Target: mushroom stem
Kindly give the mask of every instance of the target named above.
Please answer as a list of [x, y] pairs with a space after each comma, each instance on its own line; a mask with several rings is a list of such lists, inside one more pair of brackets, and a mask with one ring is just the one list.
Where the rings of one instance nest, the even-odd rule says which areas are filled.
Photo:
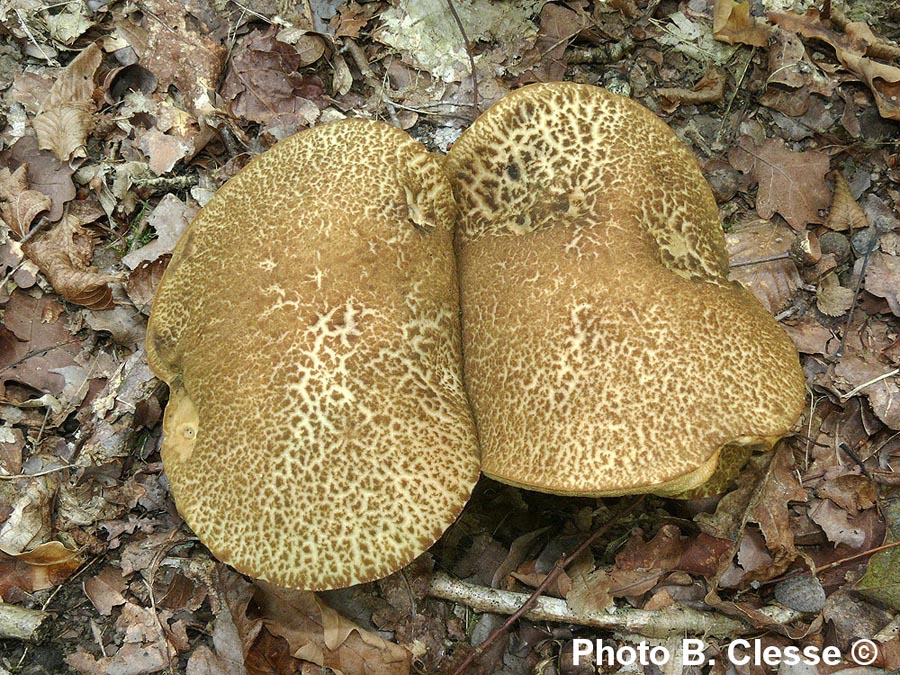
[[[614, 612], [596, 611], [577, 613], [570, 609], [564, 599], [541, 596], [524, 615], [528, 620], [568, 623], [636, 634], [650, 638], [665, 638], [687, 634], [729, 637], [752, 630], [748, 623], [714, 612], [704, 612], [680, 606], [674, 606], [659, 610], [643, 610], [617, 606]], [[428, 590], [431, 596], [463, 604], [477, 611], [511, 615], [529, 598], [528, 594], [483, 587], [454, 579], [443, 573], [436, 573]], [[802, 616], [799, 612], [770, 604], [758, 610], [778, 624], [787, 624]]]

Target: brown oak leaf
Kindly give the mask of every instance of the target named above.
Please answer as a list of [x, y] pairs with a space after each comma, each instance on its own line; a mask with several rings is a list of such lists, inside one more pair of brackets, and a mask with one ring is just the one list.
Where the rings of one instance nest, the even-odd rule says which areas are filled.
[[91, 233], [80, 224], [78, 217], [68, 214], [53, 229], [23, 246], [24, 252], [43, 272], [55, 291], [71, 302], [93, 309], [110, 309], [113, 305], [112, 292], [107, 283], [117, 280], [115, 276], [101, 274], [91, 267], [93, 256], [93, 239]]
[[850, 289], [840, 285], [837, 274], [833, 272], [823, 278], [819, 283], [816, 294], [816, 303], [819, 310], [827, 316], [836, 317], [844, 314], [852, 307], [854, 292]]
[[713, 38], [731, 44], [743, 44], [761, 47], [766, 47], [768, 43], [768, 33], [766, 27], [750, 16], [750, 2], [735, 2], [731, 0], [717, 0], [715, 4], [713, 26]]
[[51, 199], [40, 191], [28, 189], [27, 164], [23, 164], [14, 173], [5, 167], [0, 170], [0, 211], [0, 217], [18, 238], [24, 237], [29, 231], [31, 227], [31, 223], [40, 212], [51, 209]]
[[840, 231], [868, 226], [866, 215], [859, 203], [853, 197], [848, 183], [841, 171], [835, 171], [834, 176], [835, 185], [831, 207], [825, 226], [833, 230]]
[[94, 75], [102, 60], [102, 53], [98, 43], [92, 43], [79, 54], [65, 69], [51, 88], [41, 105], [41, 110], [32, 122], [41, 149], [51, 150], [59, 160], [65, 162], [75, 156], [85, 156], [85, 145], [87, 137], [93, 126], [95, 105], [93, 99]]
[[819, 209], [826, 209], [830, 202], [830, 192], [824, 178], [829, 169], [829, 156], [823, 152], [815, 151], [795, 152], [787, 149], [781, 139], [766, 139], [761, 145], [757, 145], [745, 135], [729, 154], [729, 162], [737, 169], [750, 174], [759, 187], [756, 203], [757, 212], [762, 218], [769, 219], [778, 211], [795, 230], [802, 231], [807, 223], [822, 223]]

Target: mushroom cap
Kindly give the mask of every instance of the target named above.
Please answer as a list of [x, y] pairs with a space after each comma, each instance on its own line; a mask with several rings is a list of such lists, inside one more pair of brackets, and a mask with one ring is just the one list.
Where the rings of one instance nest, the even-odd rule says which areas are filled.
[[148, 329], [147, 348], [150, 367], [170, 386], [170, 400], [165, 413], [162, 459], [179, 512], [216, 557], [247, 574], [285, 586], [317, 590], [347, 586], [386, 576], [414, 559], [436, 541], [462, 510], [479, 475], [476, 434], [462, 383], [457, 279], [452, 245], [455, 205], [440, 161], [400, 130], [375, 121], [349, 120], [301, 132], [260, 155], [219, 190], [182, 236], [158, 289]]
[[593, 86], [565, 83], [529, 85], [510, 94], [481, 115], [453, 146], [445, 162], [461, 216], [456, 241], [460, 269], [465, 379], [480, 435], [483, 473], [498, 480], [530, 489], [562, 494], [605, 496], [646, 492], [671, 494], [699, 486], [712, 474], [725, 444], [770, 444], [789, 431], [800, 414], [805, 397], [804, 380], [795, 346], [750, 292], [727, 280], [728, 262], [714, 198], [692, 155], [665, 123], [637, 103]]

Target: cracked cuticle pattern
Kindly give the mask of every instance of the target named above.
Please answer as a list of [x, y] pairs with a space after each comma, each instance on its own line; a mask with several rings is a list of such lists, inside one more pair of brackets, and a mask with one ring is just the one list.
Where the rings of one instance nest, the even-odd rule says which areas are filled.
[[460, 268], [466, 384], [479, 428], [484, 474], [508, 483], [561, 494], [613, 495], [640, 492], [672, 493], [696, 487], [710, 476], [723, 445], [772, 441], [788, 432], [800, 413], [805, 398], [804, 379], [793, 343], [750, 293], [730, 281], [723, 236], [714, 199], [691, 153], [659, 118], [635, 102], [588, 85], [557, 83], [523, 87], [491, 107], [456, 141], [445, 162], [460, 213], [457, 241]]
[[215, 556], [243, 572], [285, 586], [317, 590], [347, 586], [388, 575], [426, 550], [457, 517], [479, 476], [477, 443], [470, 409], [462, 386], [457, 281], [451, 242], [456, 210], [440, 161], [401, 131], [375, 121], [351, 120], [300, 132], [259, 156], [223, 187], [195, 219], [179, 243], [158, 290], [148, 330], [148, 358], [154, 371], [170, 384], [171, 396], [164, 424], [163, 461], [179, 512]]

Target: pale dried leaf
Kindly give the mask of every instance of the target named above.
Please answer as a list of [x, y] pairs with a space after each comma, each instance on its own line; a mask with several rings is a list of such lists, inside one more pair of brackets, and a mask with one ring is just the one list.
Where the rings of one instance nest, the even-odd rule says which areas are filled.
[[51, 208], [51, 199], [41, 192], [28, 189], [27, 164], [22, 164], [13, 174], [6, 166], [0, 170], [0, 217], [18, 238], [24, 237], [31, 230], [31, 224], [38, 214]]
[[91, 267], [93, 255], [93, 238], [91, 233], [82, 227], [75, 216], [67, 215], [53, 229], [23, 246], [23, 250], [45, 275], [55, 291], [71, 302], [95, 309], [107, 309], [113, 306], [112, 292], [107, 283], [116, 280], [115, 276], [101, 274]]
[[864, 287], [866, 291], [874, 295], [885, 299], [894, 315], [900, 317], [900, 256], [890, 255], [881, 251], [875, 251], [870, 258], [865, 277]]
[[819, 209], [826, 209], [830, 201], [830, 193], [824, 179], [829, 167], [829, 156], [823, 152], [817, 151], [794, 152], [786, 148], [782, 139], [767, 138], [761, 145], [755, 145], [750, 137], [744, 136], [729, 154], [729, 160], [735, 168], [750, 174], [759, 187], [756, 203], [756, 210], [762, 218], [769, 219], [776, 213], [780, 213], [791, 226], [800, 232], [809, 223], [820, 223]]
[[837, 274], [832, 272], [819, 281], [816, 296], [816, 303], [819, 310], [827, 316], [836, 317], [844, 314], [852, 307], [854, 293], [851, 289], [841, 286]]
[[107, 566], [97, 575], [86, 579], [83, 584], [85, 594], [100, 614], [104, 616], [109, 616], [113, 608], [125, 603], [126, 599], [123, 595], [127, 587], [125, 580], [120, 570], [111, 566]]
[[608, 572], [603, 569], [599, 569], [586, 575], [576, 575], [572, 581], [572, 587], [566, 596], [566, 603], [573, 612], [580, 614], [592, 611], [603, 612], [613, 604], [613, 597], [610, 593], [611, 581]]
[[743, 44], [760, 47], [765, 47], [768, 43], [768, 33], [765, 25], [758, 23], [755, 18], [750, 16], [750, 2], [734, 2], [734, 0], [716, 0], [713, 22], [713, 38], [731, 44]]
[[850, 514], [827, 499], [818, 500], [810, 506], [809, 513], [810, 518], [822, 528], [829, 540], [835, 545], [842, 544], [854, 549], [860, 548], [865, 542], [866, 538], [865, 532], [861, 528], [854, 525]]
[[[801, 280], [796, 264], [791, 260], [786, 258], [769, 262], [733, 267], [730, 272], [731, 278], [749, 289], [770, 312], [774, 313], [786, 306], [795, 292], [801, 286]], [[786, 225], [762, 220], [754, 220], [737, 226], [726, 235], [726, 246], [732, 264], [777, 256], [788, 252], [794, 239], [792, 232]]]
[[123, 256], [123, 262], [127, 267], [134, 269], [142, 262], [155, 260], [165, 254], [170, 254], [182, 233], [198, 211], [195, 205], [186, 203], [173, 194], [169, 193], [162, 198], [148, 218], [148, 226], [157, 233], [157, 238], [146, 245]]
[[825, 226], [831, 229], [837, 231], [866, 227], [868, 224], [865, 213], [860, 205], [853, 197], [848, 183], [842, 172], [836, 171], [834, 175], [835, 184], [831, 208]]
[[95, 105], [93, 99], [94, 75], [102, 59], [102, 53], [97, 43], [92, 43], [79, 54], [66, 68], [54, 84], [41, 106], [41, 111], [32, 122], [41, 149], [51, 150], [58, 159], [65, 162], [76, 156], [86, 156], [85, 145], [88, 134], [93, 127]]
[[884, 377], [895, 370], [890, 365], [881, 361], [875, 354], [866, 351], [857, 354], [845, 355], [834, 367], [835, 385], [842, 391], [847, 392], [862, 386], [860, 393], [866, 397], [875, 415], [891, 429], [900, 430], [900, 375], [895, 374]]
[[137, 140], [137, 146], [148, 159], [150, 170], [159, 175], [170, 172], [176, 163], [188, 156], [192, 150], [192, 146], [183, 140], [174, 136], [163, 133], [154, 127], [141, 133]]
[[0, 551], [13, 556], [30, 550], [47, 541], [51, 532], [51, 505], [56, 485], [56, 479], [50, 475], [31, 479], [12, 507], [12, 512], [0, 530]]

